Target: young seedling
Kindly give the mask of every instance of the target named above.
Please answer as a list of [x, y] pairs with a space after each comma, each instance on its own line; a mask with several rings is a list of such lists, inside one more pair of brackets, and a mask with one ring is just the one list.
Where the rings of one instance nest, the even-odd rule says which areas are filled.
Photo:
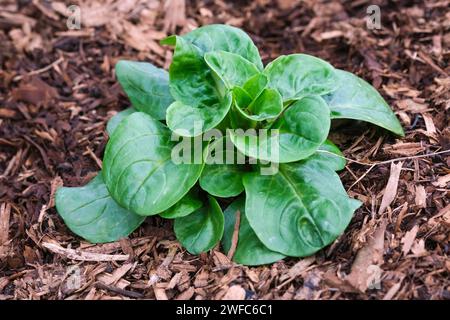
[[[238, 211], [240, 215], [238, 239], [233, 258], [238, 264], [255, 265], [271, 263], [287, 256], [298, 257], [311, 255], [332, 242], [344, 232], [360, 202], [348, 196], [336, 172], [344, 168], [345, 160], [337, 147], [327, 139], [332, 119], [346, 118], [370, 122], [403, 137], [402, 127], [387, 103], [371, 85], [351, 73], [336, 69], [324, 60], [305, 54], [295, 54], [279, 57], [264, 67], [257, 49], [247, 34], [236, 28], [224, 25], [208, 25], [181, 36], [170, 36], [161, 43], [175, 47], [169, 73], [145, 62], [118, 61], [115, 74], [134, 107], [117, 114], [108, 122], [107, 129], [110, 136], [103, 159], [103, 170], [85, 187], [61, 188], [56, 193], [56, 207], [68, 227], [76, 234], [91, 242], [97, 243], [114, 241], [129, 234], [139, 226], [147, 216], [155, 215], [174, 220], [174, 230], [178, 239], [189, 252], [196, 254], [210, 250], [221, 240], [224, 251], [230, 250]], [[222, 207], [231, 202], [223, 212]]]

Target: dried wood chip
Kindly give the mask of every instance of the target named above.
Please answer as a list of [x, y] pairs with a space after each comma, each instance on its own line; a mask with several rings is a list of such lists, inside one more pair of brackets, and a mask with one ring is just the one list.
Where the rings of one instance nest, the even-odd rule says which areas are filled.
[[395, 198], [397, 193], [398, 183], [403, 164], [403, 162], [400, 162], [396, 164], [393, 161], [391, 164], [390, 177], [389, 177], [387, 185], [384, 191], [380, 207], [378, 213], [379, 215], [384, 213], [386, 209], [392, 202]]
[[420, 143], [401, 143], [403, 142], [392, 145], [384, 146], [383, 151], [389, 154], [395, 155], [406, 156], [413, 156], [425, 151], [425, 147]]
[[0, 118], [15, 118], [17, 116], [17, 112], [15, 110], [6, 108], [0, 108]]
[[9, 225], [10, 221], [11, 205], [8, 203], [4, 203], [0, 205], [0, 247], [5, 244], [9, 239]]
[[423, 113], [429, 111], [429, 109], [427, 105], [422, 103], [419, 103], [411, 99], [404, 99], [406, 100], [401, 100], [396, 103], [399, 108], [412, 113]]
[[396, 221], [395, 228], [394, 232], [396, 233], [400, 230], [400, 226], [406, 213], [408, 209], [408, 203], [405, 202], [402, 207], [402, 208], [399, 213]]
[[158, 284], [153, 287], [156, 300], [168, 300], [167, 293], [166, 295], [165, 288], [160, 286], [160, 284]]
[[5, 287], [10, 283], [9, 279], [7, 277], [4, 277], [0, 278], [0, 292], [2, 292]]
[[55, 205], [55, 194], [58, 188], [62, 187], [63, 186], [63, 182], [60, 176], [56, 176], [56, 177], [52, 179], [51, 183], [51, 187], [50, 198], [47, 208], [53, 208]]
[[240, 212], [238, 209], [235, 214], [235, 223], [231, 241], [231, 245], [229, 250], [227, 254], [228, 259], [231, 260], [233, 257], [237, 247], [238, 241], [239, 232], [240, 222]]
[[59, 20], [59, 16], [52, 10], [43, 4], [39, 3], [41, 2], [37, 0], [33, 0], [32, 2], [34, 6], [38, 8], [43, 14], [50, 18], [54, 20]]
[[444, 176], [440, 176], [436, 181], [432, 183], [434, 186], [443, 188], [447, 186], [447, 185], [450, 181], [450, 174], [448, 174]]
[[344, 280], [353, 287], [361, 292], [365, 292], [371, 284], [374, 284], [377, 280], [379, 269], [378, 265], [383, 263], [384, 243], [384, 236], [387, 224], [384, 220], [374, 233], [369, 239], [367, 243], [363, 248], [359, 250], [352, 266], [350, 274]]
[[437, 132], [432, 116], [428, 113], [423, 113], [422, 116], [424, 120], [427, 132], [432, 136], [435, 136]]
[[392, 300], [397, 293], [401, 287], [403, 279], [402, 280], [392, 286], [385, 295], [384, 294], [383, 300]]
[[172, 289], [176, 287], [179, 283], [183, 275], [183, 273], [181, 272], [177, 272], [172, 278], [169, 283], [166, 287], [166, 289]]
[[412, 246], [417, 234], [419, 230], [419, 226], [417, 225], [415, 225], [412, 229], [405, 233], [404, 237], [402, 238], [401, 243], [403, 244], [402, 251], [404, 255], [407, 255], [409, 252]]
[[97, 253], [65, 248], [57, 244], [48, 242], [42, 242], [42, 246], [47, 249], [54, 253], [61, 255], [73, 260], [88, 261], [125, 261], [129, 259], [129, 255], [113, 255]]
[[427, 196], [425, 188], [421, 185], [417, 185], [415, 189], [415, 203], [418, 208], [425, 208], [426, 206], [426, 198]]
[[199, 274], [195, 277], [194, 283], [194, 287], [197, 288], [205, 287], [208, 284], [209, 272], [204, 269], [202, 269]]
[[[450, 205], [449, 203], [442, 211], [442, 213], [440, 211], [440, 214], [442, 214], [442, 218], [442, 223], [448, 227], [449, 229], [450, 227]], [[443, 210], [446, 209], [445, 211]]]
[[96, 295], [97, 290], [96, 287], [92, 287], [89, 291], [87, 295], [85, 296], [84, 300], [94, 300]]
[[103, 283], [107, 284], [105, 285], [110, 285], [114, 284], [118, 281], [132, 268], [137, 264], [130, 263], [126, 263], [128, 264], [125, 264], [113, 271], [113, 273], [107, 277], [108, 278], [103, 279]]
[[293, 266], [284, 274], [280, 276], [280, 283], [281, 281], [283, 286], [287, 283], [301, 275], [304, 272], [315, 262], [315, 256], [311, 256], [303, 259], [298, 262]]
[[[119, 240], [117, 242], [101, 244], [94, 245], [90, 243], [85, 242], [80, 244], [80, 249], [87, 252], [107, 254], [111, 253], [124, 248], [122, 246]], [[153, 246], [152, 244], [156, 240], [154, 236], [148, 236], [132, 239], [131, 240], [131, 245], [132, 247], [144, 245], [149, 244], [149, 248]]]
[[14, 89], [12, 93], [13, 98], [18, 101], [24, 101], [36, 105], [42, 105], [47, 106], [52, 99], [58, 97], [58, 93], [56, 89], [40, 79], [36, 76], [37, 77], [32, 77], [31, 81], [22, 81], [18, 88]]
[[121, 248], [123, 252], [124, 253], [130, 256], [130, 261], [133, 260], [135, 254], [134, 253], [133, 247], [131, 242], [129, 238], [120, 238], [119, 241]]
[[425, 241], [422, 239], [416, 239], [413, 244], [411, 248], [411, 251], [414, 255], [416, 257], [424, 256], [428, 254], [428, 252], [425, 247]]
[[322, 280], [322, 273], [318, 271], [312, 271], [307, 274], [305, 278], [303, 286], [297, 292], [294, 297], [294, 299], [299, 300], [309, 300], [316, 299], [318, 292], [320, 295], [319, 289], [320, 289], [319, 285]]
[[216, 268], [213, 269], [213, 271], [219, 270], [223, 270], [229, 268], [234, 265], [233, 262], [229, 259], [230, 258], [219, 251], [215, 250], [213, 252], [214, 256], [215, 257], [213, 257]]
[[222, 300], [245, 300], [246, 294], [245, 290], [240, 286], [238, 285], [233, 285], [228, 289], [226, 293], [222, 298]]
[[189, 287], [189, 288], [180, 294], [174, 299], [177, 300], [190, 300], [193, 296], [195, 292], [194, 288], [193, 287]]
[[186, 23], [186, 17], [185, 8], [186, 10], [185, 0], [165, 0], [164, 3], [165, 18], [164, 19], [164, 30], [169, 32], [173, 34], [177, 26], [183, 27]]
[[259, 281], [259, 277], [258, 273], [254, 270], [253, 269], [245, 268], [245, 273], [250, 280], [254, 283], [258, 283]]

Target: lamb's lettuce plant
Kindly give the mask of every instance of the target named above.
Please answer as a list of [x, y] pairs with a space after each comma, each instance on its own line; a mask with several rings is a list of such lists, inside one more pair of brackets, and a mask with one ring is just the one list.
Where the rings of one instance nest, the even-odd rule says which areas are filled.
[[[311, 255], [332, 242], [343, 233], [360, 201], [349, 198], [336, 172], [345, 168], [345, 160], [337, 146], [327, 139], [332, 119], [348, 118], [372, 123], [399, 135], [404, 135], [401, 125], [384, 99], [372, 86], [352, 73], [336, 69], [326, 61], [304, 54], [295, 54], [279, 57], [264, 67], [257, 49], [248, 35], [236, 28], [224, 25], [208, 25], [181, 36], [171, 36], [161, 42], [175, 48], [169, 72], [144, 62], [118, 61], [115, 74], [134, 107], [116, 114], [106, 126], [110, 137], [104, 155], [102, 172], [84, 187], [60, 188], [56, 195], [57, 210], [71, 231], [89, 241], [96, 243], [115, 241], [130, 234], [148, 216], [155, 215], [174, 220], [175, 235], [189, 252], [196, 254], [212, 249], [221, 241], [225, 252], [230, 249], [238, 211], [240, 218], [237, 247], [234, 256], [235, 262], [249, 265], [268, 264], [288, 256], [299, 257]], [[190, 162], [174, 160], [181, 138], [189, 147], [182, 152], [198, 159]]]

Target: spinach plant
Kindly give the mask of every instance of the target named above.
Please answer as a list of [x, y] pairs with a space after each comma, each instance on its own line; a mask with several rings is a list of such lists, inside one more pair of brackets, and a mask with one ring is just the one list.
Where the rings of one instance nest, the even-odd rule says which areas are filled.
[[[56, 195], [56, 207], [68, 227], [76, 234], [91, 242], [97, 243], [114, 241], [129, 234], [139, 226], [147, 216], [156, 215], [173, 220], [176, 237], [189, 252], [196, 254], [212, 249], [221, 241], [224, 251], [230, 250], [236, 219], [240, 217], [237, 247], [233, 258], [238, 264], [255, 265], [271, 263], [287, 256], [298, 257], [311, 255], [332, 242], [343, 233], [360, 201], [349, 198], [336, 172], [344, 168], [345, 161], [337, 146], [327, 139], [332, 119], [346, 118], [370, 122], [401, 136], [403, 132], [401, 125], [381, 95], [368, 83], [351, 73], [336, 69], [324, 60], [305, 54], [295, 54], [279, 57], [264, 67], [257, 49], [248, 35], [236, 28], [224, 25], [207, 25], [182, 36], [170, 36], [161, 42], [175, 48], [169, 73], [145, 62], [118, 61], [115, 74], [133, 106], [113, 117], [106, 126], [110, 137], [105, 151], [102, 172], [84, 187], [59, 188]], [[174, 151], [179, 149], [180, 139], [190, 146], [181, 153], [196, 156], [198, 161], [174, 161]]]

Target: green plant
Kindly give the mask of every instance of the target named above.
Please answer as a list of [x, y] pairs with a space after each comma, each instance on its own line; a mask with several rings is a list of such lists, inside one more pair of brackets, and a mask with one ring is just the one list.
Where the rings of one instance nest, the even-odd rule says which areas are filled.
[[[365, 81], [348, 72], [336, 69], [325, 61], [305, 54], [294, 54], [277, 58], [264, 68], [257, 49], [247, 34], [236, 28], [223, 25], [208, 25], [184, 35], [167, 37], [161, 43], [175, 48], [169, 73], [148, 63], [127, 61], [118, 61], [115, 74], [134, 107], [119, 113], [109, 121], [107, 128], [110, 138], [105, 150], [102, 173], [84, 187], [58, 189], [56, 196], [57, 210], [71, 231], [94, 243], [114, 241], [131, 233], [147, 216], [159, 214], [163, 218], [174, 219], [174, 230], [178, 239], [189, 252], [196, 254], [212, 249], [221, 239], [224, 250], [229, 251], [238, 211], [240, 218], [238, 242], [234, 257], [235, 262], [250, 265], [271, 263], [286, 256], [300, 257], [310, 255], [332, 242], [344, 231], [360, 202], [348, 197], [336, 172], [344, 168], [345, 160], [337, 147], [327, 139], [332, 119], [347, 118], [370, 122], [402, 136], [402, 127], [382, 96]], [[181, 145], [177, 141], [181, 136], [189, 147], [182, 150], [183, 156], [201, 157], [199, 161], [174, 162], [174, 151]], [[224, 214], [216, 198], [234, 198]], [[226, 129], [255, 129], [247, 132]], [[233, 161], [225, 161], [228, 154], [232, 154]]]

